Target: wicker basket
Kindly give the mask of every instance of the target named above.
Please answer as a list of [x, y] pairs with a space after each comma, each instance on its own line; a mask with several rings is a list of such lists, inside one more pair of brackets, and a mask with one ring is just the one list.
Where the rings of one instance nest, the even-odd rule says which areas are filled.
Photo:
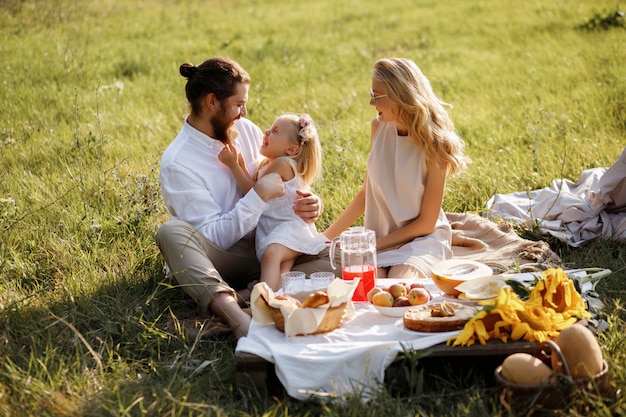
[[603, 366], [602, 371], [593, 377], [572, 379], [563, 355], [558, 345], [552, 340], [540, 343], [534, 355], [550, 367], [551, 361], [551, 355], [558, 355], [563, 367], [563, 374], [556, 374], [556, 382], [553, 378], [549, 382], [538, 385], [524, 385], [513, 383], [504, 378], [501, 373], [502, 366], [498, 366], [495, 371], [496, 387], [499, 401], [507, 409], [525, 415], [548, 415], [553, 414], [554, 410], [562, 410], [578, 398], [583, 392], [594, 393], [601, 395], [606, 394], [609, 388], [608, 369], [607, 363], [603, 359]]
[[[326, 310], [323, 320], [318, 326], [316, 330], [307, 334], [311, 335], [329, 332], [340, 327], [345, 313], [348, 302], [346, 302], [334, 307], [323, 308]], [[279, 330], [284, 332], [285, 328], [285, 318], [280, 309], [270, 306], [264, 298], [263, 299], [268, 306], [276, 328]], [[316, 307], [320, 309], [324, 307]], [[305, 334], [297, 334], [301, 336]]]

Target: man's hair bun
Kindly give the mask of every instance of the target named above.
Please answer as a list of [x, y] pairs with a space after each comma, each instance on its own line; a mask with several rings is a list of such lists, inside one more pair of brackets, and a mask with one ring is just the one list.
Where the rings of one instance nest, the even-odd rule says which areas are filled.
[[179, 70], [181, 75], [184, 77], [189, 78], [195, 74], [198, 70], [196, 66], [189, 63], [185, 63], [181, 65]]

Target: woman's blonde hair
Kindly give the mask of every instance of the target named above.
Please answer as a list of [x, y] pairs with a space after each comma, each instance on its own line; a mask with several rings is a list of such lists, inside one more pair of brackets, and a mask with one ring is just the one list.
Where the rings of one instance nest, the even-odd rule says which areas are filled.
[[280, 116], [279, 118], [290, 122], [294, 128], [292, 134], [288, 135], [291, 141], [299, 146], [299, 152], [295, 155], [290, 157], [296, 161], [297, 176], [298, 174], [307, 186], [311, 185], [321, 174], [322, 150], [319, 136], [315, 124], [308, 114], [299, 115], [288, 113]]
[[433, 91], [430, 82], [413, 61], [403, 58], [385, 58], [377, 61], [374, 66], [373, 77], [383, 82], [386, 87], [386, 94], [397, 114], [398, 121], [408, 127], [409, 135], [412, 141], [425, 152], [426, 157], [430, 160], [435, 160], [445, 168], [450, 175], [461, 171], [469, 160], [464, 154], [464, 142], [455, 132], [454, 125], [444, 107], [449, 105], [437, 97]]

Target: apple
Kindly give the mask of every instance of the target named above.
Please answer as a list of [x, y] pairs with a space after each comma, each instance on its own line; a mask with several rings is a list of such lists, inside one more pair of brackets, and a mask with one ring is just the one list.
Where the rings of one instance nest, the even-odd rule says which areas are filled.
[[411, 305], [416, 305], [423, 304], [430, 301], [431, 297], [429, 292], [424, 288], [416, 287], [418, 288], [414, 288], [409, 292], [407, 297]]
[[393, 307], [400, 307], [411, 306], [410, 300], [405, 296], [402, 296], [398, 297], [394, 300]]
[[373, 287], [367, 294], [367, 295], [368, 300], [371, 304], [373, 296], [377, 293], [383, 291], [380, 287]]
[[381, 291], [373, 295], [372, 300], [372, 304], [376, 305], [377, 306], [388, 307], [392, 307], [394, 302], [394, 298], [389, 292], [383, 291]]
[[406, 296], [407, 294], [406, 287], [402, 284], [398, 283], [395, 283], [390, 285], [389, 289], [389, 293], [393, 296], [394, 299], [402, 296]]

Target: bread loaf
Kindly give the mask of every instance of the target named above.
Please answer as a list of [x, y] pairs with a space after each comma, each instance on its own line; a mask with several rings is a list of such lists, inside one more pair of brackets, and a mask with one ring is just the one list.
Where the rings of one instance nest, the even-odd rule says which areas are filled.
[[284, 300], [292, 302], [296, 307], [301, 307], [301, 302], [295, 298], [291, 296], [284, 294], [280, 294], [282, 295], [278, 295], [274, 298], [277, 300]]
[[315, 308], [325, 304], [329, 302], [329, 299], [327, 293], [323, 291], [316, 291], [308, 296], [301, 304], [301, 308]]

